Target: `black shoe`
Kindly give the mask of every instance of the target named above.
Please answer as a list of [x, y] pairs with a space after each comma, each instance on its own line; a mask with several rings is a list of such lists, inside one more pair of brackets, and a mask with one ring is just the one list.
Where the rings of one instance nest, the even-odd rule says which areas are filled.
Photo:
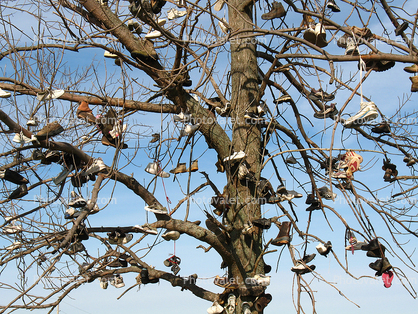
[[372, 128], [371, 131], [378, 134], [390, 133], [391, 132], [389, 124], [387, 122], [383, 122], [377, 126]]
[[398, 25], [398, 26], [395, 30], [395, 35], [398, 36], [402, 34], [400, 33], [403, 33], [408, 27], [408, 21], [407, 23], [406, 21], [402, 23]]
[[9, 195], [8, 199], [10, 200], [13, 199], [17, 199], [22, 197], [28, 194], [28, 192], [26, 184], [23, 184], [21, 185]]
[[326, 8], [330, 8], [333, 12], [339, 12], [341, 11], [339, 7], [337, 5], [334, 0], [329, 0], [326, 6], [328, 7]]
[[260, 218], [252, 221], [253, 225], [256, 226], [261, 229], [269, 229], [271, 226], [271, 220], [269, 219], [264, 218]]
[[18, 173], [18, 172], [8, 169], [4, 170], [0, 170], [0, 178], [1, 178], [7, 181], [17, 184], [25, 184], [29, 183], [29, 181]]

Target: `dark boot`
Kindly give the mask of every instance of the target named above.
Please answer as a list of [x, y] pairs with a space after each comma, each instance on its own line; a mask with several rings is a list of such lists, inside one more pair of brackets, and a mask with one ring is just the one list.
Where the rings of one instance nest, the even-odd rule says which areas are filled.
[[286, 12], [282, 4], [275, 1], [272, 4], [272, 8], [270, 12], [264, 14], [260, 17], [264, 20], [270, 20], [276, 18], [284, 17], [286, 14]]
[[46, 125], [36, 134], [36, 138], [39, 140], [44, 140], [47, 138], [49, 138], [59, 134], [64, 131], [64, 128], [56, 121]]
[[18, 172], [8, 169], [4, 170], [0, 170], [0, 178], [1, 178], [7, 181], [17, 184], [24, 184], [29, 183], [29, 181], [18, 173]]
[[278, 236], [270, 243], [273, 245], [280, 246], [285, 245], [290, 243], [290, 238], [289, 234], [290, 232], [291, 222], [287, 221], [282, 223]]
[[272, 298], [271, 294], [263, 294], [254, 302], [254, 306], [255, 308], [258, 312], [262, 312], [267, 305], [271, 302]]
[[269, 229], [271, 226], [271, 220], [269, 219], [264, 218], [260, 218], [252, 221], [253, 225], [256, 226], [261, 229]]
[[21, 185], [9, 195], [8, 199], [10, 200], [13, 199], [17, 199], [22, 197], [28, 194], [28, 192], [26, 184], [23, 184]]

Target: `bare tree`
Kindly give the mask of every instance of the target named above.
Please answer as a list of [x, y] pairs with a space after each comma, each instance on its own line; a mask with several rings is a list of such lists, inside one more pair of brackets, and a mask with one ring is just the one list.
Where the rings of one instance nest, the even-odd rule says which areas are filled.
[[[100, 281], [101, 286], [125, 287], [122, 274], [138, 274], [132, 287], [166, 281], [210, 302], [208, 313], [261, 313], [273, 297], [268, 292], [270, 266], [264, 261], [267, 254], [286, 249], [275, 259], [291, 259], [294, 271], [296, 281], [294, 299], [296, 313], [315, 311], [315, 294], [310, 284], [313, 277], [343, 293], [313, 265], [314, 251], [336, 260], [347, 275], [357, 279], [381, 275], [387, 288], [395, 276], [415, 299], [416, 293], [404, 270], [415, 272], [414, 256], [417, 218], [415, 202], [417, 179], [414, 165], [417, 159], [416, 110], [407, 106], [418, 87], [417, 76], [397, 78], [390, 93], [399, 97], [399, 104], [388, 107], [371, 100], [387, 92], [374, 83], [403, 64], [408, 73], [418, 73], [418, 51], [414, 44], [417, 16], [413, 1], [292, 1], [276, 2], [239, 0], [197, 1], [171, 1], [153, 0], [123, 1], [89, 0], [33, 1], [1, 1], [1, 87], [2, 195], [1, 271], [16, 271], [19, 281], [2, 282], [1, 287], [15, 292], [9, 300], [2, 298], [1, 313], [21, 308], [54, 310], [66, 296], [83, 284]], [[201, 242], [194, 254], [219, 254], [226, 276], [216, 276], [213, 283], [225, 289], [218, 294], [199, 285], [199, 274], [180, 274], [180, 258], [174, 255], [161, 261], [167, 268], [149, 265], [148, 252], [158, 250], [160, 241], [180, 239], [191, 237]], [[106, 218], [113, 204], [96, 200], [116, 198], [121, 189], [130, 191], [132, 207], [155, 214], [155, 219], [137, 224], [127, 216], [123, 227]], [[347, 251], [375, 258], [362, 277], [350, 272]], [[335, 249], [336, 239], [323, 238], [328, 229], [345, 242], [346, 250]], [[278, 236], [271, 239], [264, 236], [272, 224], [278, 228]], [[199, 212], [204, 223], [188, 220], [191, 212]], [[284, 177], [295, 181], [297, 192], [285, 186]], [[304, 308], [302, 299], [311, 300], [311, 309]], [[212, 197], [206, 203], [198, 204], [209, 192]], [[89, 196], [81, 192], [90, 184]], [[397, 88], [406, 84], [409, 92]]]

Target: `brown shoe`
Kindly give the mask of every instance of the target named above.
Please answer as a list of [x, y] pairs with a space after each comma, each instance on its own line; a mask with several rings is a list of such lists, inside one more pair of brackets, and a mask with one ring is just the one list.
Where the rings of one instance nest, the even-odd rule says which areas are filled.
[[290, 239], [291, 240], [289, 235], [290, 231], [291, 222], [287, 221], [282, 223], [278, 236], [270, 243], [273, 245], [280, 246], [285, 245], [290, 243]]
[[111, 146], [115, 148], [125, 149], [128, 148], [128, 145], [122, 142], [119, 143], [117, 139], [111, 139], [107, 138], [109, 137], [103, 136], [101, 142], [103, 145], [107, 146]]
[[56, 121], [46, 125], [36, 134], [36, 138], [39, 140], [43, 140], [47, 138], [48, 137], [52, 137], [59, 134], [64, 131], [64, 128]]
[[404, 68], [404, 72], [405, 71], [409, 73], [418, 73], [418, 65], [416, 64], [414, 64], [410, 66]]
[[254, 305], [256, 309], [258, 312], [262, 312], [267, 305], [271, 302], [272, 298], [271, 294], [264, 294], [259, 297], [258, 298], [254, 303]]
[[191, 172], [195, 172], [198, 171], [198, 160], [194, 160], [191, 165], [190, 170]]
[[411, 92], [418, 92], [418, 76], [412, 76], [414, 77], [410, 77], [411, 83], [412, 81]]
[[270, 12], [264, 14], [260, 17], [264, 20], [270, 20], [276, 18], [284, 17], [286, 14], [286, 12], [282, 4], [275, 1], [272, 4], [272, 8]]
[[169, 171], [171, 173], [176, 174], [183, 173], [187, 172], [186, 164], [184, 163], [180, 163], [176, 166], [177, 167]]

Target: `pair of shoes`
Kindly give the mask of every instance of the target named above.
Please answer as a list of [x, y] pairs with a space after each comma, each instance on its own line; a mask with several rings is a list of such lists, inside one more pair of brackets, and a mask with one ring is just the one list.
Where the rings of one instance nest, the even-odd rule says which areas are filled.
[[351, 128], [355, 127], [360, 126], [367, 122], [375, 119], [378, 117], [378, 113], [376, 105], [372, 102], [361, 102], [360, 105], [360, 111], [358, 112], [353, 116], [349, 118], [344, 121], [343, 126], [346, 128]]
[[375, 262], [369, 264], [369, 267], [377, 272], [375, 274], [376, 276], [380, 276], [384, 273], [388, 272], [392, 267], [392, 265], [391, 265], [386, 257], [384, 257], [384, 258], [376, 260]]
[[51, 91], [44, 91], [37, 93], [37, 99], [40, 101], [52, 99], [56, 99], [62, 96], [65, 92], [64, 90], [55, 90]]
[[155, 213], [156, 214], [168, 214], [168, 212], [166, 208], [159, 204], [151, 204], [153, 205], [148, 205], [144, 207], [145, 210], [151, 212]]
[[[186, 163], [179, 163], [174, 169], [170, 170], [170, 173], [174, 174], [185, 173], [190, 171], [188, 170], [190, 169], [186, 168]], [[196, 172], [198, 169], [198, 161], [196, 160], [194, 160], [191, 165], [190, 170], [192, 172]]]
[[[336, 103], [332, 103], [329, 105], [324, 104], [324, 108], [321, 110], [314, 113], [314, 117], [320, 119], [322, 119], [332, 117], [338, 114], [338, 110], [336, 108]], [[331, 96], [333, 96], [332, 94]]]
[[35, 137], [35, 136], [32, 135], [31, 138], [28, 137], [23, 134], [23, 132], [18, 132], [20, 133], [15, 133], [15, 135], [13, 139], [13, 142], [20, 144], [25, 144], [30, 143], [37, 140]]
[[284, 17], [286, 14], [286, 12], [282, 4], [275, 1], [273, 1], [271, 10], [267, 13], [262, 14], [261, 18], [264, 20], [269, 20], [277, 18]]
[[151, 174], [159, 176], [163, 178], [167, 178], [170, 177], [170, 174], [162, 170], [158, 162], [151, 162], [153, 163], [149, 163], [145, 169], [145, 171]]
[[110, 282], [111, 286], [112, 285], [116, 288], [121, 288], [125, 286], [122, 276], [119, 274], [114, 274], [114, 276], [110, 278], [109, 282]]
[[311, 25], [306, 29], [303, 36], [305, 40], [319, 47], [319, 48], [323, 48], [327, 46], [328, 44], [326, 40], [326, 34], [325, 29], [323, 25], [319, 23], [315, 24], [315, 28]]
[[127, 24], [128, 28], [131, 32], [135, 32], [137, 35], [141, 35], [142, 31], [142, 27], [141, 26], [138, 22], [133, 20], [134, 19], [130, 19]]
[[321, 87], [319, 90], [312, 89], [310, 95], [309, 93], [308, 98], [311, 100], [315, 100], [325, 102], [331, 101], [336, 97], [332, 94], [329, 94], [323, 91]]
[[416, 162], [414, 158], [413, 157], [409, 155], [410, 156], [405, 156], [403, 160], [403, 163], [404, 161], [407, 165], [409, 167], [413, 166]]
[[280, 230], [277, 236], [271, 243], [273, 245], [280, 246], [289, 244], [291, 240], [290, 235], [291, 222], [287, 221], [283, 222], [282, 223], [279, 229], [281, 229]]
[[324, 244], [320, 243], [316, 246], [316, 248], [319, 254], [323, 255], [323, 256], [327, 257], [327, 256], [332, 249], [332, 245], [330, 241], [329, 241]]

